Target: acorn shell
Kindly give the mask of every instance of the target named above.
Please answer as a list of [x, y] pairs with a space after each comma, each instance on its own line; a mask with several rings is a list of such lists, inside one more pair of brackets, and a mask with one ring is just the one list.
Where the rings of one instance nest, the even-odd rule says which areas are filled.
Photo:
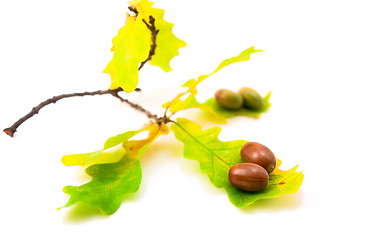
[[253, 163], [259, 165], [265, 169], [268, 173], [270, 173], [275, 169], [277, 161], [276, 160], [275, 156], [271, 150], [265, 146], [259, 143], [253, 142], [247, 142], [241, 149], [241, 156], [242, 160], [246, 163]]
[[242, 87], [244, 88], [239, 89], [238, 93], [242, 98], [244, 107], [254, 109], [258, 109], [262, 107], [263, 103], [263, 99], [259, 93], [255, 90], [251, 88], [247, 87]]
[[229, 180], [232, 185], [237, 188], [245, 191], [252, 192], [259, 191], [267, 187], [269, 179], [269, 176], [265, 169], [260, 166], [256, 164], [250, 163], [240, 163], [231, 167], [228, 174]]
[[231, 110], [237, 110], [241, 108], [243, 104], [243, 101], [241, 96], [237, 93], [227, 89], [220, 89], [216, 91], [215, 95], [215, 99], [218, 104], [224, 108]]

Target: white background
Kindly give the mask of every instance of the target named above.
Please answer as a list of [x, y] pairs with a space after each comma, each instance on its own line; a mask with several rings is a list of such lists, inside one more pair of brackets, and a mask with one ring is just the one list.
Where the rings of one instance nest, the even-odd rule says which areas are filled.
[[[253, 87], [264, 95], [272, 90], [271, 109], [259, 119], [235, 118], [222, 127], [221, 141], [241, 139], [260, 142], [268, 146], [283, 162], [282, 169], [288, 169], [299, 164], [299, 170], [304, 171], [305, 179], [298, 193], [270, 200], [263, 200], [246, 209], [239, 210], [230, 203], [224, 191], [213, 187], [205, 175], [201, 174], [197, 162], [184, 159], [182, 155], [183, 146], [170, 135], [161, 137], [146, 153], [142, 159], [143, 179], [139, 192], [130, 197], [113, 216], [103, 217], [96, 210], [83, 207], [55, 210], [67, 202], [68, 198], [61, 190], [66, 185], [81, 184], [89, 180], [79, 167], [70, 168], [63, 166], [60, 160], [63, 155], [99, 150], [107, 138], [126, 131], [139, 129], [147, 120], [144, 114], [137, 112], [110, 96], [101, 96], [67, 99], [45, 108], [21, 126], [14, 139], [0, 133], [1, 164], [0, 179], [0, 239], [312, 239], [335, 238], [368, 239], [367, 223], [368, 207], [368, 114], [367, 83], [369, 79], [369, 47], [367, 1], [288, 1], [284, 0], [262, 1], [229, 0], [225, 1], [181, 1], [157, 0], [155, 7], [166, 9], [165, 20], [175, 23], [174, 33], [188, 44], [171, 63], [174, 72], [166, 73], [148, 64], [140, 73], [141, 94], [134, 93], [126, 97], [160, 115], [164, 112], [160, 106], [182, 90], [178, 87], [187, 80], [213, 71], [223, 59], [237, 55], [246, 48], [253, 46], [265, 52], [252, 55], [251, 61], [233, 65], [221, 71], [199, 86], [199, 100], [206, 100], [219, 88], [237, 89], [244, 86]], [[111, 41], [124, 22], [127, 3], [120, 0], [101, 1], [81, 0], [48, 1], [2, 0], [0, 6], [0, 113], [0, 128], [6, 128], [42, 101], [55, 95], [108, 88], [110, 80], [102, 71], [111, 58]], [[205, 128], [217, 125], [197, 118], [197, 111], [190, 111], [186, 116], [203, 124]]]

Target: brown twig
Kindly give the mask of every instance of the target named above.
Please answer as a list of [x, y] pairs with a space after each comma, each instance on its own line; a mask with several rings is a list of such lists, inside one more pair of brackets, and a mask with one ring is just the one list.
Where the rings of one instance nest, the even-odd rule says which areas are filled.
[[[120, 92], [124, 90], [120, 88], [116, 88], [118, 89], [101, 90], [90, 92], [75, 93], [69, 94], [64, 94], [56, 96], [53, 97], [47, 100], [42, 102], [31, 110], [28, 114], [21, 118], [17, 121], [10, 127], [3, 130], [6, 134], [12, 137], [13, 137], [15, 132], [16, 132], [18, 127], [27, 120], [37, 114], [38, 114], [41, 109], [46, 106], [52, 103], [56, 103], [58, 101], [62, 99], [73, 97], [80, 96], [80, 97], [85, 96], [104, 95], [109, 94], [115, 97], [128, 104], [133, 108], [144, 113], [150, 118], [157, 120], [158, 118], [157, 116], [151, 113], [139, 105], [131, 102], [126, 99], [125, 99], [118, 95], [119, 91]], [[135, 91], [141, 91], [138, 87]]]
[[145, 19], [142, 19], [142, 20], [151, 32], [151, 38], [152, 44], [150, 49], [148, 58], [145, 61], [141, 62], [140, 66], [139, 67], [139, 71], [146, 63], [146, 62], [150, 61], [155, 54], [156, 46], [157, 48], [156, 39], [157, 35], [159, 32], [159, 31], [155, 26], [155, 18], [150, 15], [149, 18], [149, 23], [147, 23]]
[[134, 13], [135, 13], [136, 17], [137, 17], [139, 13], [136, 8], [137, 7], [131, 6], [129, 6], [128, 9]]
[[[146, 114], [148, 118], [154, 119], [156, 122], [160, 121], [157, 115], [153, 114], [145, 109], [141, 106], [137, 104], [131, 102], [125, 99], [118, 95], [118, 92], [123, 91], [123, 89], [119, 88], [112, 90], [102, 90], [90, 92], [76, 93], [68, 94], [64, 94], [57, 96], [55, 96], [41, 103], [32, 109], [28, 114], [21, 118], [17, 121], [10, 127], [3, 130], [9, 136], [13, 137], [15, 132], [16, 132], [18, 127], [27, 120], [36, 114], [44, 107], [52, 103], [55, 103], [61, 99], [79, 96], [85, 96], [102, 95], [109, 94], [115, 97], [128, 104], [133, 108]], [[150, 48], [149, 54], [147, 59], [140, 64], [139, 71], [145, 64], [145, 63], [151, 60], [153, 55], [155, 55], [155, 51], [157, 46], [156, 43], [156, 37], [159, 31], [155, 26], [155, 20], [153, 16], [149, 16], [149, 24], [143, 18], [142, 20], [151, 32], [151, 36], [152, 44]], [[129, 10], [135, 13], [137, 18], [139, 13], [136, 8], [130, 5]], [[135, 91], [140, 91], [140, 89], [136, 89]]]
[[156, 114], [152, 114], [152, 113], [145, 109], [141, 106], [137, 104], [133, 103], [128, 100], [123, 98], [117, 94], [115, 95], [114, 96], [120, 99], [122, 103], [123, 102], [124, 102], [131, 106], [133, 108], [137, 110], [142, 112], [147, 115], [147, 117], [155, 120], [156, 121], [160, 120], [159, 119], [157, 115]]

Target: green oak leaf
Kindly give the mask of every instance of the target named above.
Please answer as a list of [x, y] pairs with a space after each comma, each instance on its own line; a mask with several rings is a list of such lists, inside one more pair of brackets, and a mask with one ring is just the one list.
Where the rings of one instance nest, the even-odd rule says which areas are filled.
[[116, 212], [127, 195], [134, 193], [138, 190], [141, 182], [142, 172], [139, 160], [137, 156], [127, 153], [122, 158], [119, 162], [110, 164], [99, 164], [91, 166], [86, 169], [86, 173], [93, 178], [91, 181], [81, 186], [67, 186], [62, 190], [71, 197], [68, 202], [64, 207], [69, 207], [78, 202], [83, 202], [91, 206], [97, 206], [103, 214], [110, 215]]
[[[151, 143], [159, 136], [163, 134], [167, 134], [169, 131], [168, 127], [163, 123], [160, 124], [154, 123], [146, 127], [141, 131], [149, 131], [149, 135], [146, 139], [138, 140], [127, 140], [123, 142], [123, 147], [126, 152], [119, 161], [114, 163], [97, 164], [87, 167], [85, 173], [92, 177], [91, 181], [80, 186], [67, 186], [62, 189], [66, 194], [70, 195], [70, 199], [64, 207], [69, 207], [79, 202], [81, 202], [91, 206], [99, 208], [103, 214], [110, 215], [116, 212], [127, 195], [134, 193], [139, 189], [142, 177], [142, 172], [140, 162], [141, 156]], [[125, 133], [109, 139], [105, 145], [108, 147], [127, 139], [127, 133]]]
[[216, 102], [214, 98], [209, 99], [203, 103], [198, 102], [195, 96], [191, 94], [184, 101], [180, 100], [171, 108], [171, 112], [174, 113], [184, 110], [192, 108], [198, 108], [202, 110], [209, 119], [219, 123], [227, 123], [226, 119], [229, 118], [240, 116], [259, 118], [261, 114], [267, 111], [271, 105], [269, 101], [271, 95], [270, 91], [263, 99], [263, 106], [258, 109], [252, 109], [242, 108], [238, 110], [229, 110], [222, 107]]
[[228, 170], [234, 165], [242, 162], [240, 155], [240, 151], [242, 147], [247, 141], [240, 140], [223, 142], [217, 138], [221, 131], [220, 127], [214, 127], [206, 130], [202, 130], [200, 125], [183, 118], [178, 118], [175, 124], [171, 125], [171, 130], [175, 133], [175, 137], [184, 144], [184, 157], [193, 160], [197, 160], [200, 164], [201, 172], [207, 174], [213, 185], [218, 188], [224, 188], [228, 194], [230, 201], [237, 207], [244, 207], [260, 199], [270, 198], [274, 198], [284, 194], [296, 193], [303, 181], [303, 176], [302, 172], [296, 172], [297, 166], [291, 170], [285, 171], [280, 170], [281, 161], [279, 159], [276, 169], [270, 175], [270, 180], [268, 186], [263, 190], [256, 192], [246, 192], [233, 187], [228, 180]]

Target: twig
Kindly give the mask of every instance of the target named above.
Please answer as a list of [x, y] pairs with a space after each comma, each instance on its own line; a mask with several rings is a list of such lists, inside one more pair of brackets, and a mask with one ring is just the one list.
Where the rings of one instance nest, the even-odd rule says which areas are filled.
[[157, 48], [156, 39], [157, 35], [159, 32], [159, 31], [155, 26], [155, 19], [150, 14], [149, 19], [149, 25], [144, 18], [142, 20], [146, 25], [151, 32], [151, 38], [152, 44], [150, 49], [148, 58], [145, 61], [141, 62], [140, 66], [139, 67], [139, 71], [146, 63], [146, 62], [150, 61], [155, 54], [156, 46]]
[[[119, 88], [112, 90], [102, 90], [91, 92], [76, 93], [68, 94], [64, 94], [57, 96], [55, 96], [41, 103], [32, 109], [28, 114], [21, 118], [17, 121], [10, 127], [3, 130], [9, 136], [13, 137], [15, 132], [16, 132], [18, 127], [27, 120], [36, 114], [44, 107], [52, 103], [55, 103], [61, 99], [79, 96], [85, 96], [102, 95], [109, 94], [115, 97], [128, 104], [133, 108], [146, 114], [148, 118], [151, 118], [158, 122], [159, 120], [158, 116], [150, 112], [139, 105], [131, 102], [125, 99], [118, 95], [118, 92], [123, 91], [123, 89]], [[149, 16], [149, 24], [143, 18], [142, 20], [151, 32], [151, 36], [152, 44], [150, 48], [149, 54], [147, 59], [140, 64], [139, 71], [145, 64], [145, 63], [151, 60], [153, 55], [155, 55], [155, 50], [157, 46], [156, 43], [156, 37], [159, 31], [155, 26], [155, 20], [153, 16]], [[129, 10], [135, 13], [137, 17], [139, 13], [136, 8], [130, 6]], [[136, 89], [135, 91], [140, 91], [140, 89]]]
[[[150, 118], [157, 120], [157, 116], [151, 113], [142, 107], [125, 99], [118, 95], [119, 92], [123, 91], [123, 89], [119, 88], [116, 89], [102, 90], [90, 92], [75, 93], [69, 94], [64, 94], [56, 96], [53, 97], [47, 100], [42, 102], [31, 110], [28, 114], [21, 118], [17, 121], [10, 127], [3, 130], [6, 134], [12, 137], [13, 137], [15, 132], [16, 132], [18, 127], [27, 120], [36, 114], [38, 114], [41, 109], [46, 106], [52, 103], [56, 103], [58, 101], [62, 99], [73, 97], [80, 96], [80, 97], [85, 96], [104, 95], [109, 94], [115, 97], [128, 104], [133, 108], [144, 113]], [[138, 87], [135, 91], [141, 91]]]
[[145, 109], [141, 106], [137, 104], [133, 103], [128, 100], [123, 98], [117, 94], [116, 95], [115, 97], [119, 98], [122, 101], [120, 102], [124, 102], [131, 106], [133, 108], [146, 114], [148, 118], [154, 119], [155, 121], [159, 121], [159, 119], [157, 115], [156, 114], [152, 114], [152, 113]]
[[137, 17], [139, 13], [135, 7], [133, 6], [129, 6], [128, 9], [134, 13], [135, 13], [136, 17]]

